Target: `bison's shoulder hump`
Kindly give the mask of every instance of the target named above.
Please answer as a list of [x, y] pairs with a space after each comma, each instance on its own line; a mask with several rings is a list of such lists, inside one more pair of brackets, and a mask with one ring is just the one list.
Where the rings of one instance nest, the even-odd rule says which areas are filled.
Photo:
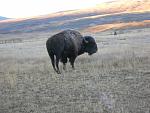
[[78, 31], [72, 30], [66, 30], [64, 31], [63, 32], [63, 33], [66, 39], [67, 38], [81, 38], [82, 36]]

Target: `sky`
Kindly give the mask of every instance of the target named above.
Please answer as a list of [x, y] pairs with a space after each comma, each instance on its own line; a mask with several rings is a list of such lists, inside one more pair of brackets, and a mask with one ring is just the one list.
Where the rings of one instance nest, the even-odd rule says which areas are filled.
[[0, 16], [2, 16], [10, 18], [21, 18], [32, 17], [42, 15], [48, 14], [60, 11], [70, 10], [77, 9], [81, 9], [91, 7], [103, 2], [111, 1], [113, 0], [0, 0]]

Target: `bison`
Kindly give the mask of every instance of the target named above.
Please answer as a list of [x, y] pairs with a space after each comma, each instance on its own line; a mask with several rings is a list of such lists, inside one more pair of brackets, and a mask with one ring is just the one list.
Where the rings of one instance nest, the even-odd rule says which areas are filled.
[[60, 74], [59, 66], [59, 62], [60, 60], [63, 64], [63, 68], [65, 71], [66, 67], [66, 64], [69, 58], [69, 61], [73, 69], [74, 69], [74, 64], [76, 57], [86, 52], [90, 55], [91, 55], [97, 52], [98, 48], [97, 49], [97, 45], [93, 37], [89, 36], [85, 36], [83, 37], [78, 31], [72, 30], [65, 30], [61, 32], [57, 34], [56, 34], [51, 37], [46, 41], [46, 45], [49, 56], [50, 56], [52, 65], [54, 70], [59, 74]]

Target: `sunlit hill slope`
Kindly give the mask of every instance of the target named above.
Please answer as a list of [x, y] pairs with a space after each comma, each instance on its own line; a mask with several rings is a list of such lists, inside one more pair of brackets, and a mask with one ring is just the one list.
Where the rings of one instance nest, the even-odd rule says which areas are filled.
[[98, 32], [113, 29], [123, 29], [127, 28], [134, 29], [146, 27], [150, 27], [150, 1], [148, 0], [115, 0], [117, 1], [108, 2], [100, 4], [94, 7], [92, 7], [88, 9], [76, 10], [64, 11], [51, 14], [45, 15], [29, 18], [19, 19], [12, 19], [0, 21], [0, 34], [13, 33], [40, 32], [44, 32], [57, 31], [70, 28], [72, 29], [83, 30], [93, 32]]

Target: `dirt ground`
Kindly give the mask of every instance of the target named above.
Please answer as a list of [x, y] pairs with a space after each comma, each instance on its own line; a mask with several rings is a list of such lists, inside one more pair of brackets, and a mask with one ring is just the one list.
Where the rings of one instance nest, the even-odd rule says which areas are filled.
[[61, 75], [56, 74], [52, 68], [50, 60], [46, 50], [45, 43], [47, 39], [51, 34], [50, 33], [28, 34], [18, 34], [14, 35], [0, 34], [0, 41], [4, 40], [21, 39], [21, 41], [14, 43], [10, 42], [5, 44], [0, 44], [0, 113], [150, 113], [150, 31], [148, 27], [147, 29], [143, 29], [127, 31], [123, 31], [114, 36], [110, 31], [101, 33], [91, 34], [87, 34], [94, 36], [98, 45], [99, 50], [96, 54], [89, 56], [86, 54], [78, 57], [75, 63], [75, 70], [72, 70], [69, 62], [67, 65], [67, 71], [62, 71], [62, 65], [60, 65], [62, 73]]

